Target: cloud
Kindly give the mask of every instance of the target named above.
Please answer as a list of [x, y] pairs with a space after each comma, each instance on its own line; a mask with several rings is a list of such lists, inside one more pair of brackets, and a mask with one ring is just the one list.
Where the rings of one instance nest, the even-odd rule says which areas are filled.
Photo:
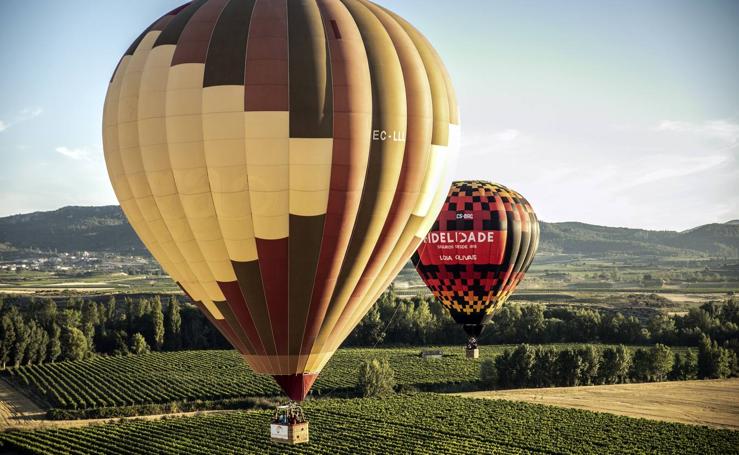
[[514, 129], [507, 129], [493, 134], [494, 138], [501, 142], [513, 142], [521, 136], [521, 131]]
[[90, 156], [90, 150], [84, 147], [80, 148], [71, 148], [64, 146], [60, 146], [55, 148], [56, 152], [68, 158], [75, 160], [89, 160]]
[[518, 129], [509, 128], [509, 129], [487, 132], [479, 134], [471, 133], [467, 133], [463, 134], [462, 143], [462, 150], [466, 156], [471, 156], [484, 155], [495, 152], [510, 151], [517, 149], [530, 142], [530, 138]]
[[739, 143], [739, 124], [728, 120], [719, 119], [715, 120], [705, 121], [701, 123], [694, 123], [681, 121], [663, 120], [654, 128], [656, 131], [667, 132], [673, 132], [683, 134], [688, 134], [708, 139], [716, 139], [731, 145]]
[[24, 122], [32, 119], [39, 116], [43, 113], [43, 108], [39, 107], [28, 107], [19, 111], [14, 115], [12, 119], [8, 121], [4, 121], [0, 120], [0, 132], [3, 132], [16, 124]]
[[[669, 179], [681, 177], [685, 177], [707, 171], [716, 167], [727, 164], [730, 160], [729, 156], [721, 155], [711, 155], [707, 156], [685, 157], [658, 156], [650, 157], [650, 159], [636, 163], [636, 168], [641, 170], [640, 174], [635, 174], [629, 179], [614, 188], [614, 190], [621, 191], [625, 189]], [[665, 163], [670, 163], [666, 166], [665, 167]]]

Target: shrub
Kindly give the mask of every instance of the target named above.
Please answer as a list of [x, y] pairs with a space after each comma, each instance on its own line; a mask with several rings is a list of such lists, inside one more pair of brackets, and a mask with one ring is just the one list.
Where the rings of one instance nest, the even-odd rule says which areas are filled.
[[374, 359], [365, 361], [360, 364], [358, 379], [358, 385], [359, 393], [365, 397], [373, 397], [389, 395], [393, 393], [395, 385], [394, 373], [387, 359]]
[[498, 385], [498, 373], [494, 359], [486, 359], [481, 362], [480, 371], [480, 380], [482, 385], [487, 388], [492, 388]]

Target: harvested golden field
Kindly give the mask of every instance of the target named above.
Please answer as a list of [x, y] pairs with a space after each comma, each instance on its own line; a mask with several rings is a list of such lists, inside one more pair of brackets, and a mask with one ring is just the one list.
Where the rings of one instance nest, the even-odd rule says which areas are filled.
[[649, 419], [701, 425], [739, 430], [739, 379], [732, 379], [663, 382], [657, 383], [612, 385], [492, 391], [462, 393], [457, 395], [474, 398], [511, 400], [596, 411]]

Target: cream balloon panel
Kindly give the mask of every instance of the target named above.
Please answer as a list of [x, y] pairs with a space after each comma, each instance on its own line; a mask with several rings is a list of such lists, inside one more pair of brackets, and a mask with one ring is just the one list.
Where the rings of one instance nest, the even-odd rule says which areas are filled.
[[[103, 134], [106, 162], [113, 187], [124, 211], [141, 239], [154, 256], [158, 258], [165, 271], [174, 277], [178, 277], [179, 272], [167, 255], [162, 249], [154, 234], [149, 228], [126, 175], [126, 171], [121, 154], [121, 143], [119, 135], [120, 118], [131, 118], [134, 106], [130, 83], [126, 84], [128, 98], [121, 102], [126, 75], [131, 71], [140, 77], [142, 54], [148, 48], [139, 46], [142, 50], [137, 55], [126, 56], [121, 60], [118, 70], [111, 84], [106, 97]], [[151, 32], [141, 43], [145, 46], [151, 46], [159, 32]], [[134, 142], [134, 138], [128, 137], [126, 145], [130, 145]], [[135, 163], [125, 163], [135, 167]], [[121, 115], [121, 110], [126, 111]]]
[[166, 91], [165, 120], [171, 167], [180, 202], [174, 199], [169, 216], [174, 216], [183, 227], [189, 226], [193, 238], [180, 243], [180, 247], [194, 271], [197, 278], [211, 301], [224, 301], [225, 299], [216, 281], [231, 281], [235, 279], [218, 222], [212, 195], [205, 156], [203, 113], [203, 81], [205, 64], [187, 63], [170, 67]]
[[203, 89], [203, 114], [205, 158], [214, 208], [228, 256], [231, 260], [243, 262], [257, 260], [257, 253], [253, 225], [249, 181], [247, 176], [246, 129], [243, 108], [244, 86], [216, 86]]
[[141, 80], [138, 108], [138, 128], [140, 155], [147, 182], [156, 205], [156, 212], [146, 219], [152, 231], [160, 242], [162, 247], [179, 272], [179, 282], [194, 296], [200, 296], [200, 300], [204, 300], [204, 292], [197, 282], [195, 275], [187, 262], [175, 240], [175, 236], [181, 240], [188, 237], [187, 230], [183, 230], [181, 224], [179, 231], [173, 221], [163, 217], [164, 209], [176, 198], [177, 190], [173, 175], [170, 168], [166, 131], [166, 124], [164, 118], [166, 103], [166, 89], [170, 63], [175, 49], [174, 45], [158, 46], [151, 50], [145, 63]]
[[[199, 284], [196, 275], [193, 271], [198, 265], [188, 262], [181, 252], [183, 240], [189, 240], [188, 230], [175, 218], [167, 216], [167, 208], [176, 204], [176, 185], [170, 171], [168, 176], [169, 151], [167, 146], [164, 119], [155, 116], [157, 112], [162, 112], [165, 107], [165, 91], [169, 64], [173, 51], [173, 46], [167, 46], [161, 49], [151, 50], [151, 46], [160, 32], [150, 32], [142, 41], [134, 53], [132, 60], [145, 62], [140, 65], [142, 71], [131, 74], [130, 69], [123, 75], [136, 99], [136, 121], [131, 122], [130, 134], [136, 134], [136, 146], [123, 152], [126, 175], [131, 185], [140, 196], [137, 200], [138, 206], [146, 208], [145, 224], [156, 237], [168, 260], [174, 263], [172, 277], [182, 284], [195, 299], [202, 301], [216, 318], [222, 319], [222, 315], [211, 302], [207, 293]], [[162, 254], [153, 253], [158, 260]]]

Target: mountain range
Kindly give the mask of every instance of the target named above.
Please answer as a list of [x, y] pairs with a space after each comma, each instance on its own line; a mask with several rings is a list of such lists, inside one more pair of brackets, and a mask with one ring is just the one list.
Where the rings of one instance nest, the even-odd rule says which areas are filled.
[[[595, 256], [623, 255], [634, 256], [691, 256], [727, 258], [739, 258], [739, 220], [733, 220], [726, 223], [705, 224], [682, 232], [609, 227], [575, 222], [541, 223], [541, 235], [540, 252]], [[17, 256], [24, 251], [52, 251], [63, 252], [86, 251], [107, 251], [121, 254], [146, 255], [146, 250], [128, 223], [119, 206], [106, 206], [90, 207], [68, 206], [57, 210], [9, 216], [0, 218], [0, 257]]]

